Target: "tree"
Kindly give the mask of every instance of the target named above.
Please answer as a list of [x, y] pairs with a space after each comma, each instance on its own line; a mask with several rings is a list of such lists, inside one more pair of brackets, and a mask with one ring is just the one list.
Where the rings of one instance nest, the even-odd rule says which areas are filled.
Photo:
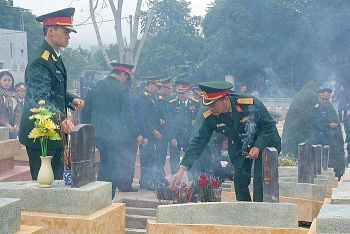
[[163, 0], [158, 3], [155, 9], [154, 19], [151, 23], [149, 30], [149, 35], [145, 43], [140, 59], [139, 68], [136, 74], [140, 76], [161, 75], [165, 77], [176, 76], [183, 73], [187, 73], [185, 78], [193, 83], [197, 83], [199, 78], [197, 71], [200, 63], [199, 59], [201, 51], [204, 45], [203, 37], [200, 34], [200, 27], [201, 17], [195, 16], [191, 17], [190, 12], [189, 3], [184, 0]]
[[43, 36], [42, 27], [40, 23], [35, 20], [35, 16], [30, 12], [21, 8], [13, 7], [13, 1], [0, 0], [0, 28], [3, 28], [12, 30], [27, 31], [27, 40], [28, 56], [30, 57], [34, 52], [36, 48], [42, 40]]
[[[300, 11], [300, 5], [302, 1], [285, 1], [263, 0], [258, 1], [250, 0], [238, 0], [233, 2], [228, 0], [218, 0], [213, 3], [203, 21], [203, 32], [206, 39], [206, 46], [202, 55], [204, 63], [206, 79], [211, 79], [214, 77], [221, 80], [227, 74], [232, 74], [238, 83], [247, 83], [249, 88], [253, 90], [257, 89], [260, 93], [266, 96], [273, 94], [272, 91], [280, 87], [284, 88], [295, 87], [301, 88], [305, 81], [305, 77], [309, 77], [314, 72], [311, 54], [307, 51], [308, 42], [305, 38], [309, 39], [309, 34], [307, 30], [308, 25], [305, 20], [304, 13]], [[300, 26], [304, 37], [296, 32]], [[274, 74], [273, 78], [268, 74]], [[272, 70], [273, 73], [266, 72]]]
[[[147, 22], [144, 27], [140, 42], [138, 46], [134, 55], [139, 29], [139, 23], [141, 12], [141, 6], [142, 0], [137, 0], [137, 4], [134, 17], [134, 24], [132, 28], [131, 36], [129, 46], [125, 43], [122, 31], [121, 22], [122, 18], [121, 15], [123, 4], [123, 0], [118, 0], [117, 9], [115, 5], [113, 0], [109, 0], [110, 7], [112, 11], [114, 17], [115, 23], [115, 29], [118, 48], [119, 54], [119, 62], [126, 63], [135, 65], [134, 72], [136, 69], [137, 63], [145, 40], [147, 36], [148, 32], [154, 13], [154, 9], [157, 4], [158, 0], [153, 0], [151, 3], [152, 6], [148, 17]], [[105, 49], [97, 26], [96, 17], [96, 12], [99, 5], [99, 0], [96, 0], [95, 5], [93, 5], [93, 0], [89, 0], [90, 15], [94, 26], [99, 46], [105, 61], [109, 66], [110, 62], [109, 57]], [[106, 6], [106, 1], [102, 0], [102, 6]]]

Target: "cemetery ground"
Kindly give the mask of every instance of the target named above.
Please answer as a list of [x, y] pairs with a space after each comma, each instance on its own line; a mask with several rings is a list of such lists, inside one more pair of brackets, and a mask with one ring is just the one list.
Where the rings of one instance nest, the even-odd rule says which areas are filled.
[[[78, 178], [78, 186], [67, 186], [61, 181], [54, 181], [52, 187], [47, 189], [39, 188], [36, 182], [31, 181], [27, 159], [24, 148], [15, 140], [9, 140], [7, 131], [0, 127], [0, 185], [0, 233], [154, 233], [224, 233], [349, 233], [350, 219], [350, 170], [346, 171], [340, 182], [335, 181], [332, 168], [319, 171], [319, 167], [312, 166], [309, 170], [300, 167], [277, 167], [267, 160], [266, 170], [265, 185], [269, 197], [263, 197], [271, 201], [261, 203], [235, 202], [234, 189], [231, 182], [224, 183], [221, 198], [221, 202], [160, 205], [153, 191], [143, 190], [133, 193], [124, 193], [117, 191], [113, 203], [110, 198], [111, 188], [109, 183], [92, 180], [89, 174], [83, 177], [90, 179], [85, 181]], [[318, 165], [317, 157], [321, 157], [319, 151], [307, 145], [300, 145], [305, 161], [304, 166]], [[91, 167], [93, 162], [98, 162], [98, 153], [91, 159], [74, 160], [78, 169]], [[137, 161], [135, 175], [134, 186], [138, 189], [139, 167], [139, 161]], [[75, 147], [81, 151], [81, 143], [90, 144], [85, 141], [78, 141]], [[169, 178], [169, 167], [168, 162], [165, 168]], [[85, 134], [84, 128], [82, 132], [78, 131], [76, 135]], [[274, 153], [271, 148], [267, 154]], [[278, 177], [274, 176], [277, 171]], [[302, 171], [303, 175], [298, 174]]]

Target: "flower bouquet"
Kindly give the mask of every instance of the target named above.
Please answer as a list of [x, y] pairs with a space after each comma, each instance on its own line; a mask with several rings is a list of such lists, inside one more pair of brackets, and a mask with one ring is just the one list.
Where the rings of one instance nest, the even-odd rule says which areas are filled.
[[191, 186], [187, 185], [186, 183], [182, 183], [181, 185], [174, 188], [170, 188], [166, 186], [160, 185], [157, 186], [154, 191], [157, 198], [161, 204], [178, 204], [187, 203], [191, 201], [193, 197], [192, 194], [192, 190]]
[[194, 196], [197, 197], [197, 201], [200, 202], [216, 202], [221, 201], [221, 190], [222, 190], [220, 181], [214, 178], [207, 178], [206, 174], [201, 174], [198, 181], [195, 183]]
[[34, 127], [29, 134], [28, 137], [34, 139], [34, 141], [39, 138], [42, 154], [43, 158], [47, 156], [47, 145], [48, 139], [53, 140], [61, 140], [60, 136], [57, 132], [58, 126], [53, 122], [52, 117], [56, 115], [56, 113], [51, 111], [47, 108], [44, 106], [46, 101], [42, 100], [40, 101], [39, 102], [39, 107], [30, 109], [30, 111], [34, 114], [29, 117], [29, 119], [34, 121]]
[[34, 126], [30, 133], [29, 132], [28, 138], [34, 139], [34, 141], [39, 138], [41, 150], [41, 164], [40, 169], [38, 173], [37, 180], [41, 187], [51, 187], [51, 183], [54, 181], [53, 171], [51, 166], [51, 162], [52, 156], [48, 156], [47, 153], [48, 139], [53, 140], [60, 140], [61, 138], [57, 131], [58, 127], [51, 118], [57, 114], [51, 111], [45, 107], [45, 100], [40, 100], [39, 103], [39, 107], [30, 109], [33, 114], [28, 118], [34, 121]]

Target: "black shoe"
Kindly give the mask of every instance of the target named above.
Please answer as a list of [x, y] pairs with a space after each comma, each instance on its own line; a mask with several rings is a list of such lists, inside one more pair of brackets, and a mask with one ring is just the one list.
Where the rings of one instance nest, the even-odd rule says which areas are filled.
[[138, 190], [138, 189], [131, 187], [130, 188], [126, 188], [120, 189], [120, 188], [118, 189], [122, 192], [137, 192]]

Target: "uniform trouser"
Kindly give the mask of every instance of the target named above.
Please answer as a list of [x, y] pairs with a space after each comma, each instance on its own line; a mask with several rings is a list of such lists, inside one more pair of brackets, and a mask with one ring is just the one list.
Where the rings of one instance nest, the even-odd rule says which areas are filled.
[[129, 138], [124, 141], [124, 153], [122, 161], [123, 166], [122, 167], [119, 175], [118, 188], [122, 190], [123, 189], [127, 189], [131, 187], [132, 187], [133, 180], [135, 172], [135, 168], [137, 149], [137, 142], [135, 138]]
[[[251, 173], [253, 160], [249, 159], [245, 159], [245, 160], [241, 168], [237, 167], [233, 161], [234, 169], [234, 182], [236, 197], [238, 201], [252, 201], [250, 194], [248, 186], [249, 186], [251, 179]], [[258, 158], [254, 160], [254, 167], [253, 190], [253, 202], [263, 202], [263, 192], [262, 169], [262, 157], [260, 153]]]
[[[47, 151], [47, 155], [49, 156], [53, 156], [51, 163], [54, 175], [54, 179], [57, 180], [62, 180], [63, 176], [64, 167], [63, 163], [61, 159], [62, 151], [62, 147], [55, 149], [48, 149]], [[29, 162], [31, 175], [33, 180], [37, 180], [37, 176], [41, 165], [41, 161], [40, 157], [42, 153], [41, 149], [35, 149], [27, 147], [26, 146], [26, 150], [29, 158]]]
[[112, 184], [112, 199], [114, 198], [116, 190], [119, 177], [120, 170], [122, 165], [124, 147], [122, 142], [119, 142], [115, 140], [111, 140], [96, 138], [95, 140], [96, 146], [99, 151], [100, 155], [100, 161], [98, 173], [97, 180], [111, 182]]
[[156, 162], [158, 178], [161, 179], [165, 178], [166, 174], [164, 168], [166, 160], [167, 153], [168, 147], [168, 143], [169, 143], [168, 139], [164, 139], [158, 140], [156, 147]]
[[170, 143], [170, 161], [171, 173], [172, 175], [176, 173], [179, 169], [180, 157], [180, 153], [181, 147], [185, 153], [186, 149], [186, 146], [184, 145], [177, 145], [177, 147], [173, 147]]
[[141, 188], [152, 189], [157, 182], [156, 180], [157, 168], [155, 163], [156, 155], [156, 149], [155, 147], [156, 141], [152, 139], [153, 140], [147, 139], [149, 140], [147, 145], [145, 146], [140, 146], [140, 162], [141, 172], [140, 179], [139, 183]]

